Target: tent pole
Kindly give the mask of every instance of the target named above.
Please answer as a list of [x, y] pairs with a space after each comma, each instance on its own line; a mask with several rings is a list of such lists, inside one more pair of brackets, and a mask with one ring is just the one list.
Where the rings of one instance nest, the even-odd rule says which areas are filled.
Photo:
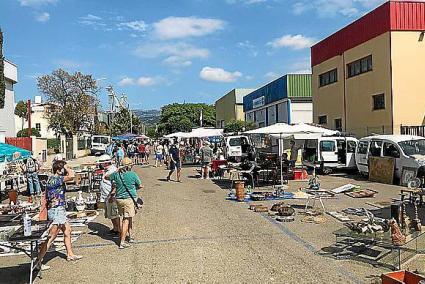
[[282, 156], [283, 149], [282, 140], [282, 133], [280, 133], [279, 146], [280, 150], [279, 148], [280, 158], [280, 166], [281, 182], [281, 186], [283, 186], [283, 173]]

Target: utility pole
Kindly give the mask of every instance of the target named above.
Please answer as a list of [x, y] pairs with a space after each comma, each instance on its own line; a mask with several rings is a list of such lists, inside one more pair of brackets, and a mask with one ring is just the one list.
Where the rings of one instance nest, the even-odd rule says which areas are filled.
[[31, 100], [28, 100], [27, 103], [27, 112], [28, 128], [28, 137], [31, 137], [32, 135], [31, 117], [32, 110], [31, 107]]

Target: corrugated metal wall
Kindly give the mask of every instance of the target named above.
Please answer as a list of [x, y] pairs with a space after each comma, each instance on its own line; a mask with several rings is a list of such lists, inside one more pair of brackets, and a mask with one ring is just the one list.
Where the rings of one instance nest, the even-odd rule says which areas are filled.
[[312, 66], [317, 65], [363, 43], [368, 41], [386, 32], [393, 31], [421, 31], [425, 30], [425, 2], [403, 1], [393, 1], [385, 3], [371, 12], [318, 43], [311, 48]]
[[244, 112], [252, 110], [253, 106], [252, 102], [256, 99], [265, 96], [265, 104], [267, 105], [269, 104], [287, 97], [287, 77], [286, 75], [277, 79], [254, 91], [248, 95], [244, 97]]
[[287, 74], [288, 88], [288, 97], [291, 98], [311, 98], [312, 96], [311, 81], [311, 77], [313, 77], [309, 74], [289, 74], [288, 76]]
[[400, 30], [419, 31], [425, 31], [425, 2], [391, 2], [391, 30], [400, 31]]

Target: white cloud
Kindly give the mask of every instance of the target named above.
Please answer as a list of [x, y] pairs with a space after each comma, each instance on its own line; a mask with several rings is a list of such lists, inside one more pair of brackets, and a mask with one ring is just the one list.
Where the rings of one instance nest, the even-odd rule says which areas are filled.
[[274, 48], [281, 48], [285, 47], [297, 50], [311, 47], [315, 42], [316, 41], [312, 38], [306, 37], [302, 35], [298, 34], [299, 35], [285, 35], [279, 38], [274, 39], [273, 41], [267, 43], [267, 45], [271, 46]]
[[297, 15], [303, 14], [307, 11], [313, 10], [318, 16], [323, 17], [333, 17], [339, 14], [349, 17], [353, 17], [358, 16], [371, 9], [376, 7], [381, 4], [388, 0], [300, 0], [293, 4], [293, 13]]
[[311, 69], [305, 69], [301, 70], [296, 70], [288, 73], [293, 74], [312, 74], [312, 73]]
[[41, 12], [43, 13], [37, 13], [35, 17], [36, 21], [41, 22], [45, 22], [49, 21], [50, 17], [50, 14], [46, 12]]
[[23, 6], [32, 7], [46, 5], [51, 4], [55, 4], [59, 1], [57, 0], [18, 0], [18, 1], [22, 7]]
[[227, 83], [234, 82], [242, 76], [242, 73], [238, 71], [232, 72], [227, 71], [221, 68], [217, 68], [206, 66], [200, 72], [200, 78], [207, 81], [222, 82]]
[[160, 82], [162, 80], [158, 77], [145, 77], [141, 76], [143, 77], [139, 77], [137, 81], [137, 85], [144, 87], [151, 86], [156, 84]]
[[175, 67], [186, 67], [192, 65], [192, 62], [182, 57], [176, 56], [170, 56], [163, 60], [163, 62], [164, 64]]
[[129, 77], [126, 77], [124, 78], [118, 82], [118, 85], [121, 86], [130, 86], [135, 84], [134, 79]]
[[153, 24], [153, 32], [156, 37], [160, 39], [166, 40], [173, 39], [178, 39], [190, 37], [198, 37], [207, 35], [216, 32], [216, 31], [224, 29], [225, 23], [224, 21], [217, 19], [206, 18], [188, 17], [169, 17]]
[[147, 27], [147, 25], [144, 21], [140, 20], [136, 20], [138, 21], [134, 21], [118, 23], [117, 26], [119, 30], [126, 29], [128, 29], [139, 32], [143, 32], [146, 31]]
[[248, 55], [254, 57], [258, 56], [258, 51], [255, 45], [250, 42], [251, 41], [245, 40], [247, 41], [239, 42], [238, 41], [237, 46], [241, 49], [243, 49], [247, 51]]
[[80, 17], [81, 20], [94, 21], [102, 20], [102, 18], [98, 16], [92, 14], [88, 14], [85, 16]]
[[69, 59], [57, 59], [59, 60], [54, 60], [53, 62], [57, 67], [65, 69], [79, 69], [85, 67], [90, 66], [90, 63], [86, 62], [81, 62]]
[[167, 60], [175, 62], [179, 61], [183, 61], [194, 58], [207, 58], [209, 55], [209, 50], [204, 48], [200, 48], [189, 44], [183, 43], [177, 43], [173, 44], [148, 44], [140, 46], [136, 49], [134, 53], [138, 56], [142, 58], [154, 58], [163, 56], [167, 58], [172, 58]]

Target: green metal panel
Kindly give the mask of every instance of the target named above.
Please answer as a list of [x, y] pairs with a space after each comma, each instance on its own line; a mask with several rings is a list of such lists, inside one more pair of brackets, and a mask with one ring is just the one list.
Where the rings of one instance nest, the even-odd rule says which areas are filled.
[[310, 74], [289, 74], [288, 73], [287, 78], [288, 98], [311, 98], [312, 96], [311, 79], [312, 75]]

